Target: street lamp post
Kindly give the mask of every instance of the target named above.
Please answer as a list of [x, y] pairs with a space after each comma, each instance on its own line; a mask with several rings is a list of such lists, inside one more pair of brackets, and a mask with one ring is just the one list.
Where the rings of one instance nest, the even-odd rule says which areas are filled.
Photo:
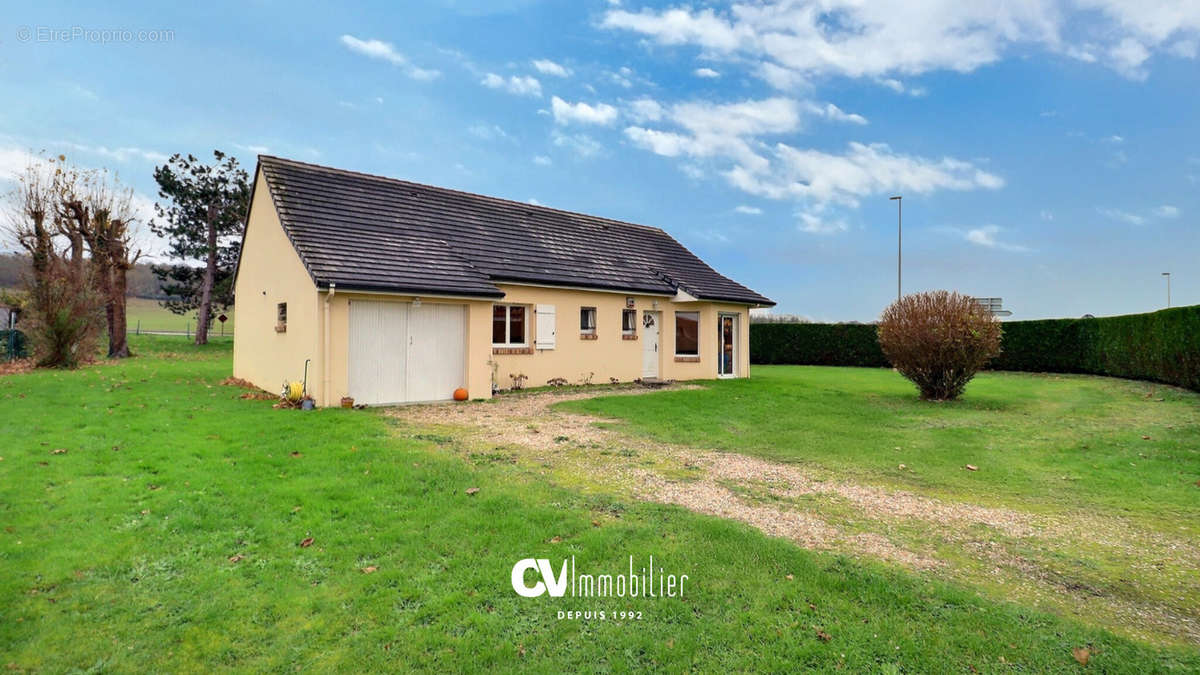
[[897, 201], [898, 213], [898, 227], [897, 231], [898, 237], [897, 260], [897, 302], [901, 299], [902, 242], [902, 196], [893, 196], [888, 199]]
[[1167, 308], [1171, 308], [1171, 287], [1170, 283], [1171, 279], [1171, 272], [1163, 272], [1162, 275], [1166, 278], [1167, 286]]

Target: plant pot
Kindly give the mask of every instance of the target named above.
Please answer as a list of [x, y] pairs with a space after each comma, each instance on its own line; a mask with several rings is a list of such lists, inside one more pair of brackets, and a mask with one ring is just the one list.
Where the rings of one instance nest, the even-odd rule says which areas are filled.
[[341, 397], [340, 404], [342, 408], [353, 408], [354, 404], [354, 397]]

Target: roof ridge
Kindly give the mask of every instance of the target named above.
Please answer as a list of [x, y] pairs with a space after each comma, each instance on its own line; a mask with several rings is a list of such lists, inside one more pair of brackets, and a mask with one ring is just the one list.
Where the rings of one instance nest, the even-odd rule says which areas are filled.
[[412, 186], [433, 191], [461, 195], [540, 211], [564, 214], [662, 233], [671, 236], [664, 229], [653, 226], [547, 206], [449, 188], [376, 174], [345, 169], [266, 154], [261, 154], [257, 156], [260, 163], [265, 159], [298, 166], [305, 167], [351, 176], [360, 177], [392, 183]]

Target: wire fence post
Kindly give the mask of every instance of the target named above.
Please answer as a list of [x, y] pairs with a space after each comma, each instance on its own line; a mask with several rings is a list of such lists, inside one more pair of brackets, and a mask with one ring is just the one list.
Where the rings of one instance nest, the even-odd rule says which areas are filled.
[[140, 335], [140, 320], [137, 321], [136, 330], [136, 335]]

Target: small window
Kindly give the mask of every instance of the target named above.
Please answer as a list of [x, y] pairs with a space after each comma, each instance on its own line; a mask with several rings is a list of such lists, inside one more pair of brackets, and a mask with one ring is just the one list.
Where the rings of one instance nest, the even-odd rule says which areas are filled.
[[495, 305], [493, 311], [493, 345], [515, 345], [522, 346], [526, 344], [526, 307], [517, 305]]
[[699, 334], [699, 312], [676, 312], [675, 329], [675, 353], [679, 356], [699, 356], [698, 338]]
[[622, 312], [622, 333], [628, 335], [636, 334], [636, 309], [624, 309]]
[[580, 331], [584, 334], [595, 334], [596, 330], [596, 308], [592, 307], [581, 307], [580, 314]]
[[277, 304], [277, 322], [275, 328], [276, 332], [285, 332], [287, 323], [287, 302]]

